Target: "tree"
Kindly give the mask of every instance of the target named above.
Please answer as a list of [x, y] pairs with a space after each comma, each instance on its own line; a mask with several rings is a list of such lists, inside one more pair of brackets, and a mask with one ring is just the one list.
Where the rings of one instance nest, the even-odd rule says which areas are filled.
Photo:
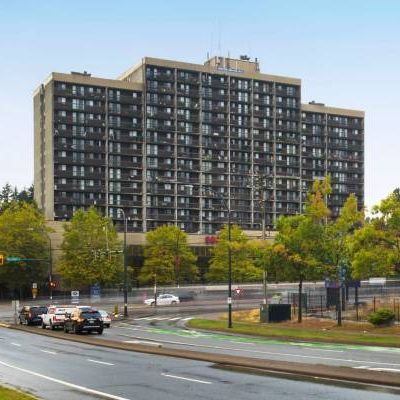
[[27, 294], [29, 293], [33, 282], [40, 284], [44, 284], [47, 280], [49, 253], [48, 241], [46, 237], [47, 228], [43, 214], [39, 211], [35, 205], [24, 202], [18, 202], [15, 200], [10, 200], [7, 207], [0, 215], [0, 252], [6, 256], [13, 256], [31, 260], [20, 262], [10, 262], [0, 268], [0, 285], [5, 289]]
[[233, 281], [240, 283], [258, 281], [262, 279], [262, 271], [256, 267], [252, 259], [251, 248], [247, 237], [242, 231], [238, 225], [231, 225], [231, 241], [228, 240], [228, 226], [225, 225], [221, 231], [217, 234], [217, 242], [212, 251], [209, 270], [207, 274], [207, 280], [214, 282], [226, 282], [228, 279], [228, 250], [230, 245], [231, 250], [232, 270], [232, 277]]
[[374, 276], [389, 276], [400, 271], [400, 190], [396, 189], [377, 206], [373, 207], [373, 216], [366, 222], [364, 226], [355, 233], [351, 243], [353, 276], [354, 279], [363, 279]]
[[197, 258], [190, 249], [187, 243], [187, 234], [181, 230], [177, 226], [167, 225], [163, 225], [146, 234], [146, 245], [144, 251], [145, 261], [139, 275], [139, 281], [143, 284], [153, 283], [154, 284], [168, 284], [175, 283], [178, 285], [182, 282], [189, 283], [197, 280], [198, 274], [198, 269], [196, 265]]
[[110, 218], [101, 216], [95, 208], [90, 208], [88, 211], [78, 210], [74, 215], [70, 222], [64, 225], [64, 232], [62, 246], [62, 254], [57, 265], [57, 270], [62, 276], [71, 286], [80, 287], [85, 285], [104, 284], [114, 283], [119, 277], [123, 267], [123, 258], [122, 245], [119, 239], [115, 228]]
[[298, 323], [302, 322], [302, 289], [304, 280], [316, 280], [323, 274], [324, 266], [322, 259], [324, 249], [325, 223], [330, 213], [326, 205], [325, 199], [330, 191], [330, 183], [329, 176], [322, 181], [315, 181], [307, 197], [307, 201], [304, 214], [285, 217], [281, 217], [278, 221], [277, 227], [278, 233], [276, 242], [284, 246], [281, 254], [285, 256], [284, 273], [287, 279], [291, 280], [295, 280], [299, 282], [298, 296], [299, 300], [298, 317]]
[[344, 266], [347, 268], [351, 268], [351, 260], [350, 243], [357, 228], [360, 228], [364, 222], [364, 210], [358, 210], [357, 203], [357, 197], [352, 193], [346, 200], [341, 210], [338, 218], [327, 225], [325, 247], [326, 251], [324, 252], [326, 264], [330, 266], [330, 271], [331, 275], [336, 272], [337, 266]]
[[21, 189], [23, 191], [18, 191], [17, 187], [13, 187], [7, 182], [3, 187], [0, 192], [0, 213], [2, 213], [13, 201], [30, 203], [34, 203], [33, 196], [33, 184], [28, 188]]
[[284, 246], [278, 243], [271, 243], [265, 240], [253, 240], [249, 242], [250, 248], [254, 258], [254, 265], [258, 268], [263, 271], [264, 295], [265, 300], [267, 303], [267, 281], [278, 281], [281, 276], [281, 266], [285, 263], [286, 252]]

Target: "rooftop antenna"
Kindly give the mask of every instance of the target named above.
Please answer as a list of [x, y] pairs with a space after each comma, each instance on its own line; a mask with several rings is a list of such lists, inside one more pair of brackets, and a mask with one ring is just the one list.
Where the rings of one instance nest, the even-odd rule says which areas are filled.
[[222, 54], [221, 45], [221, 30], [220, 21], [218, 21], [218, 51], [220, 56]]

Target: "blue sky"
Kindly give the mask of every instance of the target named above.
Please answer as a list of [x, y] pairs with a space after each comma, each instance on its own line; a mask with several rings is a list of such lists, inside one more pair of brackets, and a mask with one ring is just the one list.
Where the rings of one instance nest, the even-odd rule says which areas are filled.
[[112, 78], [136, 63], [145, 55], [201, 63], [205, 61], [207, 53], [237, 56], [244, 53], [259, 59], [262, 72], [301, 78], [303, 83], [303, 102], [315, 100], [329, 105], [366, 110], [366, 203], [369, 208], [400, 185], [397, 170], [400, 146], [400, 125], [397, 121], [400, 109], [397, 103], [400, 92], [400, 0], [331, 1], [311, 0], [278, 2], [269, 0], [257, 1], [208, 1], [154, 0], [150, 2], [89, 0], [83, 1], [10, 1], [0, 0], [0, 187], [6, 182], [20, 186], [29, 185], [33, 180], [33, 136], [32, 91], [53, 71], [65, 72], [87, 70], [94, 75]]

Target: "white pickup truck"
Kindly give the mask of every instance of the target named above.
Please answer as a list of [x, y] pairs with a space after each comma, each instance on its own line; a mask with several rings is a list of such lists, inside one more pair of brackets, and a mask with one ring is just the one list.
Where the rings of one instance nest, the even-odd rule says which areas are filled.
[[70, 313], [76, 308], [73, 306], [60, 306], [49, 306], [46, 314], [42, 314], [42, 328], [45, 329], [48, 327], [53, 330], [57, 327], [64, 327], [65, 313]]

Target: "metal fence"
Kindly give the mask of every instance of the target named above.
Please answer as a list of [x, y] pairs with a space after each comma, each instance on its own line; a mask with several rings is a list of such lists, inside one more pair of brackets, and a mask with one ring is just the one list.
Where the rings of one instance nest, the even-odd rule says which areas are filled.
[[[400, 323], [400, 286], [397, 280], [396, 284], [380, 285], [379, 286], [369, 285], [362, 286], [358, 288], [351, 287], [343, 288], [341, 296], [339, 296], [339, 288], [332, 288], [328, 289], [322, 288], [318, 288], [318, 290], [305, 290], [302, 296], [303, 315], [324, 318], [336, 318], [339, 306], [339, 299], [341, 297], [342, 319], [358, 321], [366, 321], [369, 314], [381, 308], [389, 309], [394, 312], [396, 321]], [[286, 302], [292, 305], [293, 314], [297, 315], [299, 304], [299, 297], [297, 292], [291, 291], [286, 294], [286, 299], [282, 297], [282, 302]]]

